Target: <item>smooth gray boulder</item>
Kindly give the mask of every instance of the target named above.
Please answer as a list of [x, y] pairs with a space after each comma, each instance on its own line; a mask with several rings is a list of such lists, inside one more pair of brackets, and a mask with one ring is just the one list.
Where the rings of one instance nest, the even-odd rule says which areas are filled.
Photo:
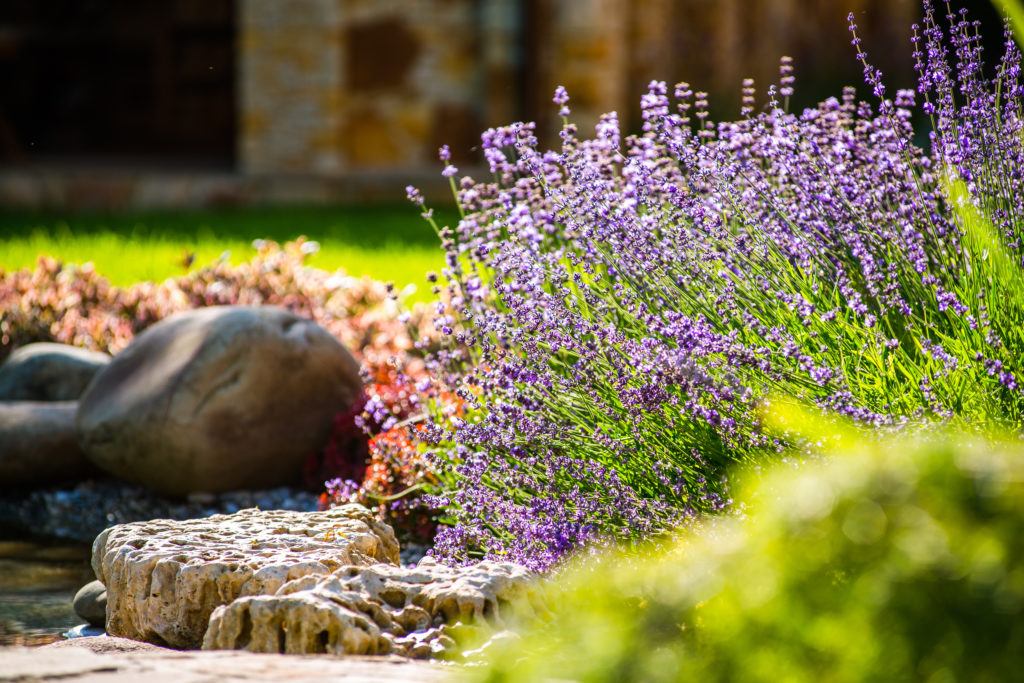
[[75, 417], [78, 403], [74, 401], [50, 402], [15, 401], [11, 402], [0, 402], [0, 489], [28, 489], [46, 484], [83, 479], [97, 472], [96, 467], [84, 456], [79, 447], [75, 425]]
[[79, 399], [96, 373], [110, 362], [111, 357], [104, 353], [58, 343], [40, 342], [16, 348], [0, 366], [0, 401], [67, 401]]
[[94, 580], [81, 588], [76, 594], [73, 600], [73, 608], [76, 614], [89, 624], [101, 628], [105, 628], [106, 616], [107, 592], [103, 583], [98, 580]]
[[334, 416], [350, 407], [363, 388], [358, 364], [336, 338], [312, 321], [277, 307], [221, 306], [175, 314], [145, 330], [94, 378], [81, 400], [77, 420], [80, 445], [88, 458], [113, 475], [171, 496], [279, 486], [298, 481], [304, 457], [326, 445]]

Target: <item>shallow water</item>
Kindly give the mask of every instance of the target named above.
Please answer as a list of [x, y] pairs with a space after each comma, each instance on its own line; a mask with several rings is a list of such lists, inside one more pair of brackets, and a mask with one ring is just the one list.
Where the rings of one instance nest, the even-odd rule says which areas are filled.
[[60, 640], [63, 632], [84, 622], [73, 612], [72, 601], [75, 593], [94, 578], [89, 562], [90, 550], [88, 545], [74, 542], [27, 538], [0, 539], [0, 645], [40, 645]]

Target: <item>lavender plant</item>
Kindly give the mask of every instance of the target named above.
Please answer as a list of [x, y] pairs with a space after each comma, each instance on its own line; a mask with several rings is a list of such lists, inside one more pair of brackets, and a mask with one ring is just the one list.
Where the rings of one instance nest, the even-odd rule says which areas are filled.
[[[447, 253], [447, 301], [437, 304], [435, 324], [450, 342], [433, 360], [434, 376], [466, 401], [466, 417], [434, 422], [433, 432], [454, 484], [437, 502], [448, 506], [451, 525], [439, 534], [434, 552], [452, 562], [478, 555], [508, 557], [545, 570], [575, 548], [646, 537], [729, 505], [727, 468], [773, 459], [785, 444], [762, 431], [755, 407], [768, 394], [788, 394], [871, 425], [896, 425], [937, 417], [1020, 428], [1024, 304], [1019, 203], [1023, 168], [1020, 55], [1009, 36], [997, 74], [984, 75], [976, 28], [963, 13], [948, 12], [946, 30], [926, 0], [924, 22], [914, 30], [919, 87], [890, 95], [860, 47], [851, 15], [850, 31], [873, 98], [858, 102], [853, 88], [797, 115], [786, 110], [793, 87], [792, 61], [783, 57], [779, 85], [768, 88], [766, 107], [757, 112], [753, 82], [744, 81], [741, 119], [716, 125], [708, 118], [706, 94], [654, 81], [641, 101], [642, 134], [624, 137], [614, 111], [602, 117], [592, 138], [582, 138], [569, 119], [568, 94], [559, 87], [554, 99], [563, 117], [560, 150], [540, 151], [533, 124], [519, 123], [483, 133], [483, 151], [493, 177], [486, 181], [460, 178], [441, 151], [463, 217], [456, 227], [439, 230]], [[916, 108], [932, 118], [931, 151], [914, 146], [911, 119]]]

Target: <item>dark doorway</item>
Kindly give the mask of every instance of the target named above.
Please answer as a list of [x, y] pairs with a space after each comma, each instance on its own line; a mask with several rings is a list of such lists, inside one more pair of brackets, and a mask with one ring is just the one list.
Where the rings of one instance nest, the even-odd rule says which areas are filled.
[[0, 165], [45, 161], [136, 162], [230, 166], [235, 158], [235, 0], [5, 0], [0, 3]]

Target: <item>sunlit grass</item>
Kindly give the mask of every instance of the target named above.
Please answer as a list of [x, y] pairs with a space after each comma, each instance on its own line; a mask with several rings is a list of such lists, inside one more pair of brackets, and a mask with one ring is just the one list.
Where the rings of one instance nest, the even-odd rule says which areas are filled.
[[[44, 254], [69, 263], [93, 263], [97, 271], [110, 279], [113, 284], [122, 286], [145, 280], [157, 281], [183, 274], [217, 260], [226, 253], [233, 265], [248, 260], [256, 253], [250, 241], [223, 239], [152, 238], [140, 239], [108, 232], [81, 236], [37, 231], [27, 236], [5, 239], [0, 268], [11, 270], [33, 267], [39, 255]], [[404, 247], [399, 245], [380, 248], [368, 248], [351, 245], [321, 244], [321, 251], [309, 259], [310, 265], [329, 270], [340, 268], [353, 275], [368, 275], [380, 280], [393, 280], [399, 287], [409, 283], [422, 284], [426, 270], [438, 269], [442, 263], [439, 250], [423, 247]], [[190, 266], [186, 268], [185, 263], [189, 255], [193, 256]]]
[[91, 263], [116, 286], [142, 281], [157, 281], [184, 274], [225, 256], [235, 265], [254, 256], [253, 239], [270, 239], [282, 243], [303, 236], [320, 243], [320, 251], [308, 260], [311, 265], [330, 270], [341, 268], [352, 275], [367, 275], [383, 281], [394, 281], [400, 288], [414, 283], [423, 295], [425, 271], [438, 269], [444, 264], [435, 234], [412, 207], [308, 207], [149, 212], [118, 214], [54, 214], [6, 212], [0, 217], [0, 269], [9, 270], [33, 267], [41, 253], [69, 263]]

